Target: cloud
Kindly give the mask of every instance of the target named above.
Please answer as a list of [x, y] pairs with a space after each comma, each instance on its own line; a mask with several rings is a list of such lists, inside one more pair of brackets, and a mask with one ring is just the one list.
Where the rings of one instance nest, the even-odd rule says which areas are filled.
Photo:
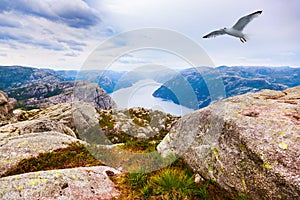
[[95, 10], [87, 5], [84, 1], [80, 0], [65, 1], [55, 0], [40, 1], [38, 0], [1, 0], [0, 7], [0, 13], [13, 12], [17, 12], [21, 13], [25, 15], [30, 15], [40, 17], [42, 17], [51, 21], [62, 23], [74, 28], [88, 28], [96, 25], [102, 21]]
[[79, 56], [79, 54], [74, 52], [68, 52], [70, 53], [65, 53], [64, 56], [71, 57], [75, 57]]
[[83, 51], [83, 47], [86, 47], [87, 45], [87, 44], [80, 42], [78, 42], [74, 40], [62, 39], [60, 39], [56, 40], [60, 43], [67, 45], [70, 49], [77, 51]]
[[[116, 52], [124, 52], [129, 46], [139, 42], [136, 38], [132, 38], [132, 43], [123, 42], [129, 40], [116, 40], [110, 44], [102, 45], [100, 49], [96, 47], [101, 44], [107, 39], [117, 34], [135, 29], [151, 27], [173, 30], [186, 36], [193, 40], [204, 49], [216, 65], [270, 65], [288, 65], [299, 66], [300, 61], [299, 54], [300, 50], [298, 28], [300, 24], [299, 0], [275, 0], [271, 2], [258, 0], [241, 0], [239, 4], [234, 0], [162, 0], [71, 0], [67, 1], [57, 0], [0, 0], [0, 51], [8, 56], [0, 58], [0, 64], [12, 64], [46, 66], [68, 67], [81, 66], [94, 50], [98, 51], [103, 60], [99, 61], [99, 56], [95, 55], [95, 62], [91, 63], [92, 66], [98, 66], [106, 60], [112, 60]], [[263, 14], [246, 27], [245, 33], [250, 35], [250, 40], [243, 45], [237, 38], [222, 36], [208, 40], [201, 39], [203, 35], [213, 30], [233, 25], [239, 17], [259, 9], [263, 9]], [[125, 68], [132, 65], [141, 65], [154, 62], [168, 66], [187, 66], [187, 64], [178, 61], [171, 56], [161, 55], [146, 52], [141, 54], [136, 53], [128, 57], [122, 57], [114, 63]], [[182, 48], [182, 44], [178, 41], [174, 41], [169, 43], [175, 47]], [[164, 36], [162, 42], [171, 40], [168, 36]], [[194, 50], [190, 47], [188, 53], [192, 54]]]
[[[300, 19], [299, 8], [300, 4], [299, 0], [291, 0], [287, 2], [283, 0], [275, 0], [271, 2], [267, 1], [255, 0], [250, 1], [246, 0], [241, 0], [238, 4], [236, 0], [191, 0], [187, 1], [181, 0], [166, 0], [162, 1], [156, 0], [133, 0], [129, 1], [117, 0], [104, 0], [107, 8], [110, 12], [111, 21], [116, 24], [124, 31], [148, 27], [154, 27], [174, 30], [184, 34], [194, 40], [202, 46], [217, 65], [231, 65], [231, 63], [245, 65], [251, 64], [254, 62], [247, 62], [254, 57], [259, 57], [272, 58], [268, 65], [275, 65], [279, 62], [282, 62], [276, 54], [281, 51], [292, 52], [299, 52], [299, 31]], [[257, 10], [263, 10], [262, 15], [249, 24], [245, 29], [245, 33], [250, 35], [250, 39], [247, 43], [243, 44], [237, 39], [224, 36], [208, 40], [201, 39], [203, 35], [209, 32], [220, 28], [232, 26], [239, 18]], [[296, 62], [300, 63], [300, 59], [292, 56], [285, 58], [286, 65], [293, 64]], [[236, 57], [245, 57], [250, 59], [242, 60], [237, 60]], [[260, 64], [258, 60], [256, 64]]]
[[14, 28], [18, 28], [22, 26], [20, 22], [16, 20], [11, 19], [6, 17], [2, 14], [0, 14], [0, 27], [5, 27]]
[[[58, 43], [54, 41], [41, 40], [33, 37], [32, 36], [20, 33], [1, 32], [0, 33], [0, 41], [4, 42], [5, 43], [11, 44], [13, 43], [12, 41], [23, 44], [28, 45], [39, 47], [50, 50], [59, 51], [61, 51], [65, 49], [63, 46]], [[15, 47], [16, 49], [16, 46]]]

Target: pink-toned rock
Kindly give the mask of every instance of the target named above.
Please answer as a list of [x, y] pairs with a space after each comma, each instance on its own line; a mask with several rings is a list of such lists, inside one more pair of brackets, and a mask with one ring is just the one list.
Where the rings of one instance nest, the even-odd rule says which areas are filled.
[[37, 156], [41, 153], [45, 153], [50, 152], [55, 150], [69, 147], [72, 143], [83, 142], [70, 136], [57, 132], [43, 132], [39, 133], [30, 133], [22, 135], [16, 136], [11, 136], [11, 134], [0, 134], [0, 177], [10, 170], [13, 170], [22, 159], [26, 159]]
[[206, 179], [211, 179], [215, 181], [222, 187], [232, 193], [237, 192], [246, 194], [254, 199], [300, 199], [300, 86], [282, 91], [278, 91], [264, 90], [260, 92], [247, 94], [229, 98], [182, 117], [170, 132], [158, 146], [158, 150], [163, 156], [172, 153], [183, 156], [189, 165], [198, 173]]
[[14, 116], [13, 113], [14, 104], [15, 100], [7, 97], [7, 96], [4, 92], [0, 91], [0, 124], [1, 126], [1, 121], [7, 120], [13, 117]]
[[6, 177], [0, 179], [0, 199], [11, 200], [25, 200], [29, 199], [52, 200], [67, 200], [71, 199], [78, 200], [107, 200], [119, 197], [119, 193], [114, 184], [110, 179], [108, 175], [116, 175], [121, 173], [117, 170], [106, 166], [96, 166], [94, 167], [90, 167], [66, 169], [46, 171], [41, 171]]

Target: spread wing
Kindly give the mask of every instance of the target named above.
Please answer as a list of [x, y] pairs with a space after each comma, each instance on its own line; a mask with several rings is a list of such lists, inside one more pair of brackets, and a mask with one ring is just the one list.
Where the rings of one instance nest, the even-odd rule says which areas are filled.
[[257, 17], [263, 12], [261, 11], [257, 11], [253, 13], [243, 17], [239, 19], [236, 23], [232, 28], [237, 30], [242, 31], [246, 25], [256, 17]]
[[226, 34], [224, 30], [222, 29], [220, 30], [214, 31], [202, 37], [204, 38], [208, 38], [215, 37], [221, 35]]

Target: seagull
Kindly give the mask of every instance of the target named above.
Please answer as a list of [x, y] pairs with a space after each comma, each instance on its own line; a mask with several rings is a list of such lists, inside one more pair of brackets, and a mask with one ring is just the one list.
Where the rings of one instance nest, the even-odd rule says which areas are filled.
[[204, 38], [208, 38], [215, 37], [221, 35], [227, 34], [232, 36], [240, 38], [240, 39], [242, 43], [246, 42], [247, 40], [246, 41], [247, 36], [242, 32], [246, 25], [256, 17], [257, 17], [263, 12], [261, 11], [257, 11], [253, 13], [252, 13], [241, 18], [240, 18], [232, 28], [225, 28], [218, 30], [212, 32], [202, 37]]

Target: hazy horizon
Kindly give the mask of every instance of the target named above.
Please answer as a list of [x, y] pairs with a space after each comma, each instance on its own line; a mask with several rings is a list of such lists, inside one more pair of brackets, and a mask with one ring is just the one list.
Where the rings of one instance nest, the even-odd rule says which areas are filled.
[[[0, 67], [24, 67], [40, 69], [48, 69], [56, 71], [75, 71], [79, 72], [80, 71], [104, 71], [102, 70], [121, 72], [128, 72], [132, 70], [133, 69], [96, 69], [98, 68], [92, 69], [83, 69], [85, 70], [73, 68], [69, 69], [58, 69], [54, 67], [50, 68], [52, 67], [34, 66], [24, 66], [16, 64], [14, 65], [0, 65]], [[218, 65], [220, 66], [210, 67], [211, 68], [216, 68], [225, 66], [228, 67], [232, 68], [237, 67], [247, 67], [252, 68], [250, 67], [257, 68], [261, 68], [259, 67], [265, 68], [263, 67], [270, 68], [283, 68], [287, 67], [292, 68], [300, 68], [300, 64], [299, 66], [290, 66], [286, 65], [280, 66], [266, 66], [262, 65], [252, 66], [242, 65], [238, 66], [222, 65]], [[190, 66], [186, 67], [178, 68], [174, 68], [171, 70], [179, 71], [187, 69], [194, 68], [193, 66]], [[200, 67], [209, 67], [207, 66], [197, 66]]]

